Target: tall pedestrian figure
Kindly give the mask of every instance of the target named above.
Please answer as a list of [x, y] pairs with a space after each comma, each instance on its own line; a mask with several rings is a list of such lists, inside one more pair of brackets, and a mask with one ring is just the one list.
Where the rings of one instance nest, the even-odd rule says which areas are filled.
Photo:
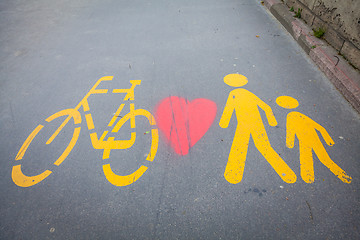
[[[253, 138], [255, 146], [282, 179], [288, 183], [295, 183], [297, 178], [295, 174], [276, 152], [271, 146], [259, 112], [259, 107], [265, 112], [269, 125], [276, 126], [277, 122], [270, 107], [255, 95], [247, 90], [242, 88], [238, 88], [231, 91], [228, 98], [221, 118], [219, 124], [223, 128], [227, 128], [233, 113], [235, 111], [237, 122], [237, 126], [225, 171], [224, 176], [227, 181], [233, 184], [239, 183], [242, 179], [243, 175], [250, 136]], [[238, 74], [230, 74], [224, 77], [224, 82], [228, 85], [234, 87], [240, 87], [245, 85], [248, 81], [245, 76]]]
[[[336, 163], [332, 161], [321, 142], [317, 131], [320, 132], [326, 143], [330, 146], [334, 144], [333, 140], [324, 127], [323, 127], [305, 115], [299, 112], [294, 111], [287, 114], [286, 135], [286, 144], [288, 148], [294, 148], [295, 134], [299, 141], [300, 165], [301, 176], [304, 181], [308, 183], [314, 182], [313, 150], [321, 162], [342, 181], [346, 183], [351, 183], [351, 177], [347, 175], [345, 171], [340, 168]], [[299, 104], [297, 100], [288, 96], [281, 96], [276, 99], [277, 104], [283, 108], [292, 109], [296, 108]]]

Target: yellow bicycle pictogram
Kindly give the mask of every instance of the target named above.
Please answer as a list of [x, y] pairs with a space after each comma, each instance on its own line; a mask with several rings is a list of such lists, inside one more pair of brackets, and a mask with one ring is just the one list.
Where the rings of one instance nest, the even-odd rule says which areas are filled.
[[[94, 130], [95, 128], [88, 101], [89, 96], [96, 94], [103, 94], [108, 93], [108, 89], [97, 89], [98, 85], [104, 81], [112, 81], [113, 76], [106, 76], [99, 79], [75, 108], [66, 109], [58, 112], [48, 117], [45, 121], [49, 123], [58, 118], [64, 116], [68, 116], [47, 141], [46, 144], [50, 144], [72, 118], [75, 126], [71, 140], [64, 151], [54, 163], [58, 167], [67, 157], [74, 147], [79, 137], [82, 119], [79, 110], [82, 107], [85, 117], [87, 126], [90, 133], [91, 142], [94, 149], [99, 149], [103, 150], [103, 159], [109, 158], [111, 150], [120, 149], [127, 149], [132, 147], [136, 139], [136, 132], [131, 132], [131, 137], [127, 140], [117, 140], [113, 137], [106, 137], [109, 132], [105, 131], [99, 136]], [[112, 127], [111, 133], [117, 133], [123, 126], [126, 122], [130, 121], [130, 126], [132, 130], [136, 128], [135, 116], [141, 116], [146, 117], [153, 128], [151, 130], [151, 145], [149, 153], [147, 155], [146, 160], [152, 162], [157, 152], [159, 137], [155, 119], [151, 113], [144, 109], [135, 109], [134, 101], [135, 99], [134, 91], [135, 87], [141, 84], [141, 80], [130, 80], [131, 87], [127, 89], [113, 89], [112, 93], [121, 93], [126, 94], [123, 101], [130, 102], [129, 106], [130, 111], [116, 122], [121, 111], [123, 110], [125, 103], [121, 104], [114, 115], [109, 122], [108, 127]], [[138, 180], [145, 172], [148, 168], [142, 164], [136, 171], [128, 175], [117, 175], [112, 170], [110, 164], [103, 164], [103, 170], [104, 174], [108, 181], [114, 185], [119, 186], [124, 186], [129, 185]], [[13, 166], [12, 173], [12, 178], [15, 184], [21, 187], [29, 187], [37, 184], [49, 176], [53, 171], [47, 170], [35, 176], [28, 176], [24, 174], [21, 169], [21, 164]], [[16, 161], [22, 160], [30, 144], [44, 126], [39, 124], [26, 139], [15, 158]]]

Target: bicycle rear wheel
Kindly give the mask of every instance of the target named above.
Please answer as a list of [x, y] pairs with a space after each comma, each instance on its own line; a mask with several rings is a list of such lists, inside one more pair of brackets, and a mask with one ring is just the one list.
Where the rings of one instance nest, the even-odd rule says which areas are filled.
[[[21, 169], [21, 163], [12, 167], [12, 179], [15, 184], [21, 187], [29, 187], [37, 184], [46, 178], [52, 173], [50, 170], [46, 170], [40, 174], [32, 176], [28, 176], [23, 173]], [[81, 123], [81, 115], [77, 110], [73, 109], [65, 109], [54, 114], [47, 118], [45, 121], [49, 123], [55, 119], [64, 116], [69, 115], [58, 129], [54, 135], [56, 136], [68, 122], [72, 117], [75, 125]], [[64, 151], [58, 159], [53, 163], [58, 166], [65, 160], [75, 145], [79, 136], [81, 127], [75, 127], [72, 138]], [[32, 132], [25, 141], [19, 151], [15, 159], [17, 161], [22, 160], [28, 148], [32, 142], [39, 132], [43, 129], [43, 125], [39, 124]], [[49, 144], [49, 142], [46, 143]]]
[[[110, 183], [116, 186], [126, 186], [131, 184], [138, 180], [147, 170], [149, 168], [143, 165], [139, 167], [136, 171], [131, 174], [127, 175], [119, 175], [113, 172], [111, 168], [110, 164], [104, 164], [103, 167], [103, 171], [105, 176]], [[158, 129], [151, 129], [151, 145], [150, 150], [145, 160], [152, 162], [156, 155], [158, 147], [159, 137], [158, 133]], [[131, 117], [140, 116], [144, 116], [149, 120], [149, 124], [153, 126], [156, 125], [155, 119], [151, 113], [146, 110], [142, 109], [136, 109], [133, 113], [129, 113], [124, 117], [125, 121], [129, 120]]]

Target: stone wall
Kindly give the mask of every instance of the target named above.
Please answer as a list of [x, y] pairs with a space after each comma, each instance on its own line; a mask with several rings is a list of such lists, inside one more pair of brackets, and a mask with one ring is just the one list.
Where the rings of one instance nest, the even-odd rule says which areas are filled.
[[293, 7], [296, 13], [300, 9], [302, 9], [301, 18], [310, 26], [314, 29], [322, 28], [325, 29], [324, 39], [330, 44], [354, 66], [360, 70], [360, 0], [283, 0], [289, 8]]

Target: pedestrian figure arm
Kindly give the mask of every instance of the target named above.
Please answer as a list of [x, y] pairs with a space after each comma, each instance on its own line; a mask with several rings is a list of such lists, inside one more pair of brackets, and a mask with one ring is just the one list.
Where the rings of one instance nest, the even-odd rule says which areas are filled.
[[223, 128], [227, 128], [229, 124], [230, 120], [235, 109], [235, 104], [233, 99], [233, 95], [234, 94], [230, 93], [225, 106], [224, 109], [224, 110], [219, 123], [219, 126]]
[[323, 127], [319, 124], [315, 122], [313, 122], [315, 126], [315, 129], [319, 131], [323, 137], [326, 143], [330, 146], [334, 145], [334, 141], [333, 140], [329, 134], [324, 127]]
[[258, 97], [257, 102], [258, 106], [265, 111], [266, 117], [267, 115], [268, 122], [270, 126], [275, 126], [277, 125], [277, 121], [272, 111], [272, 110], [269, 105], [268, 105], [260, 99]]

